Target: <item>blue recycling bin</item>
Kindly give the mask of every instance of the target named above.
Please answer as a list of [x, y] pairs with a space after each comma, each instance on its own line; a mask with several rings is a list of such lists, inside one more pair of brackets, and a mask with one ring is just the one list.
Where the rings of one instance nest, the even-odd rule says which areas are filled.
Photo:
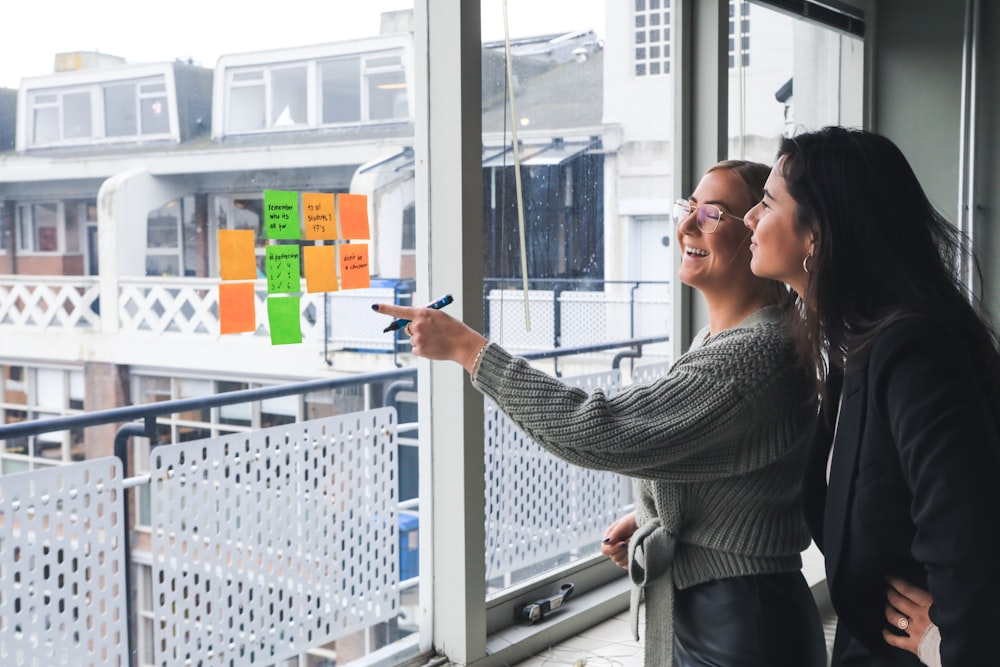
[[418, 576], [419, 572], [419, 518], [417, 513], [401, 511], [398, 516], [399, 536], [399, 559], [400, 581]]

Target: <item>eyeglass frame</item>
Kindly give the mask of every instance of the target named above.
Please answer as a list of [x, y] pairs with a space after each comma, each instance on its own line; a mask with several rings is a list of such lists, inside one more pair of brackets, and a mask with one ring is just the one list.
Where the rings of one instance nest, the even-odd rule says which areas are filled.
[[[711, 233], [715, 233], [718, 229], [723, 217], [727, 216], [744, 223], [744, 218], [739, 217], [724, 211], [719, 206], [712, 204], [708, 204], [692, 205], [688, 200], [682, 199], [677, 199], [673, 205], [673, 217], [676, 224], [696, 211], [696, 223], [700, 231], [707, 234]], [[705, 227], [707, 221], [702, 219], [702, 211], [704, 211], [708, 220], [714, 220], [715, 224], [710, 230]], [[713, 209], [718, 212], [719, 218], [714, 218], [710, 217], [710, 213]], [[678, 209], [685, 211], [684, 216], [680, 216], [676, 215]]]

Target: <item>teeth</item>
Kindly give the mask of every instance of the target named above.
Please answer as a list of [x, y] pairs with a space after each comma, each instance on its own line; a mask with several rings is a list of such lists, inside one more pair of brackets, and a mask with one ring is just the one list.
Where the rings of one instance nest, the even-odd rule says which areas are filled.
[[690, 247], [685, 248], [687, 254], [691, 255], [704, 256], [708, 256], [710, 252], [703, 250], [699, 249]]

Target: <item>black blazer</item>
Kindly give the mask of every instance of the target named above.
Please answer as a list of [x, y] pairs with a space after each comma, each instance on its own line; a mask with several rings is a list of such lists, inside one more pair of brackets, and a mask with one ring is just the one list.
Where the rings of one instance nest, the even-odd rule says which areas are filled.
[[804, 490], [807, 519], [815, 541], [825, 555], [827, 581], [839, 620], [832, 665], [908, 666], [921, 664], [912, 654], [891, 647], [883, 640], [886, 576], [895, 574], [929, 590], [935, 599], [930, 617], [941, 629], [943, 666], [1000, 666], [1000, 407], [984, 359], [976, 359], [954, 329], [918, 317], [890, 324], [877, 338], [865, 369], [844, 374], [842, 400], [827, 487], [826, 474], [833, 429], [821, 418], [817, 424]]

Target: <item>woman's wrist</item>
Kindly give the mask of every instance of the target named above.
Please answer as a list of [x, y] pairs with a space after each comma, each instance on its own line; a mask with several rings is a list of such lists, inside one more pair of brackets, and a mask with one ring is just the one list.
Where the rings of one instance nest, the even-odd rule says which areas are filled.
[[490, 342], [484, 338], [477, 344], [477, 350], [470, 364], [467, 368], [472, 379], [476, 378], [484, 354]]

